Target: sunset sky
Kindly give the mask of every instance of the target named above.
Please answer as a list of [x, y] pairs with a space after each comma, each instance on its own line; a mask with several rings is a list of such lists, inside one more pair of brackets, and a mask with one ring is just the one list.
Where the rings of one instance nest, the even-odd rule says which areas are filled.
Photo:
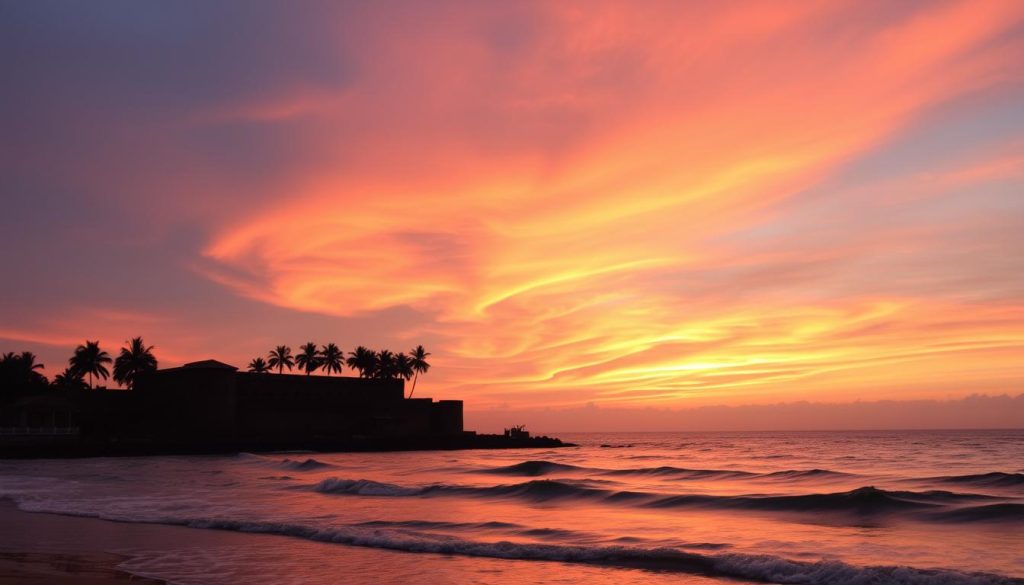
[[97, 339], [112, 353], [135, 334], [154, 345], [162, 366], [211, 357], [240, 366], [278, 344], [337, 343], [347, 352], [359, 344], [400, 351], [422, 343], [434, 355], [416, 394], [467, 400], [467, 412], [495, 409], [674, 408], [778, 403], [942, 399], [1024, 392], [1024, 2], [1011, 1], [863, 2], [586, 2], [302, 2], [303, 11], [283, 2], [0, 2], [0, 269], [0, 351], [35, 351], [52, 377], [83, 339]]

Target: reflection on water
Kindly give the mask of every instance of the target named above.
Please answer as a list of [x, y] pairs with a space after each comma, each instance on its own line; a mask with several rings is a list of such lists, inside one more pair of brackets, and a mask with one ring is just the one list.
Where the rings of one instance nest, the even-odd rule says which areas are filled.
[[546, 451], [473, 451], [364, 454], [289, 454], [0, 462], [0, 495], [12, 496], [23, 509], [294, 537], [283, 547], [279, 539], [248, 539], [246, 543], [135, 550], [130, 569], [187, 583], [322, 581], [334, 572], [404, 583], [449, 582], [704, 582], [732, 579], [792, 583], [998, 583], [1024, 576], [1024, 431], [956, 432], [622, 434], [565, 436], [581, 447]]

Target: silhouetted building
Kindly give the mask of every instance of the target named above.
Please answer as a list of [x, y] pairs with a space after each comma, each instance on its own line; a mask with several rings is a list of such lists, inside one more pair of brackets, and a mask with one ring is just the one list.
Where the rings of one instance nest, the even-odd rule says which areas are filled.
[[403, 380], [240, 372], [234, 367], [211, 359], [139, 375], [132, 390], [50, 391], [32, 394], [0, 403], [0, 446], [22, 444], [41, 445], [74, 441], [115, 451], [154, 450], [239, 448], [254, 449], [310, 448], [333, 445], [390, 445], [395, 441], [414, 446], [463, 435], [463, 401], [434, 401], [429, 398], [405, 399]]
[[404, 398], [404, 381], [400, 379], [379, 379], [240, 372], [234, 367], [212, 359], [149, 373], [138, 378], [133, 392], [140, 419], [149, 425], [150, 429], [136, 428], [135, 432], [160, 437], [188, 436], [193, 439], [227, 439], [247, 441], [335, 440], [350, 437], [405, 437], [421, 435], [454, 435], [463, 433], [462, 402]]
[[463, 431], [463, 401], [404, 397], [404, 380], [241, 372], [235, 367], [211, 359], [138, 375], [133, 390], [79, 389], [62, 391], [49, 389], [15, 395], [0, 395], [0, 457], [78, 456], [307, 449], [318, 450], [377, 450], [550, 447], [565, 446], [558, 438], [532, 437], [520, 427], [503, 435], [485, 435]]
[[76, 402], [71, 396], [49, 393], [24, 395], [7, 401], [0, 402], [0, 445], [63, 445], [77, 441], [80, 435], [80, 430], [76, 416]]

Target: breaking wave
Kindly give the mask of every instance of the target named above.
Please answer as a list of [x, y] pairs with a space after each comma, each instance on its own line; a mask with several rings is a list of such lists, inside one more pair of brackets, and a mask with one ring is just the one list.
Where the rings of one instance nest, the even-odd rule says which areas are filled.
[[[593, 486], [586, 481], [558, 480], [533, 480], [521, 483], [479, 487], [475, 486], [436, 484], [417, 487], [403, 486], [366, 480], [328, 478], [312, 486], [313, 491], [329, 494], [396, 497], [459, 495], [479, 497], [510, 497], [535, 502], [563, 500], [593, 501], [665, 509], [686, 507], [746, 510], [769, 512], [832, 512], [862, 515], [879, 515], [888, 513], [941, 511], [945, 508], [998, 499], [991, 496], [940, 491], [913, 492], [909, 491], [890, 491], [868, 486], [844, 492], [791, 495], [732, 495], [684, 494], [676, 495], [630, 491], [615, 491]], [[948, 514], [921, 515], [920, 519], [963, 521], [971, 518], [971, 509], [975, 520], [998, 520], [1019, 518], [1024, 505], [1012, 504], [993, 504], [984, 506], [947, 510]]]
[[414, 496], [423, 494], [430, 488], [406, 487], [369, 480], [359, 480], [331, 478], [320, 481], [314, 488], [317, 492], [333, 494], [343, 494], [373, 496]]
[[697, 469], [670, 466], [642, 467], [623, 469], [604, 469], [584, 467], [543, 460], [530, 460], [511, 465], [480, 470], [484, 473], [503, 475], [532, 477], [560, 473], [585, 472], [609, 476], [648, 476], [683, 479], [736, 479], [761, 478], [779, 480], [794, 480], [856, 477], [852, 474], [822, 469], [798, 470], [788, 470], [766, 473], [759, 473], [741, 470]]
[[592, 537], [592, 535], [574, 530], [551, 528], [532, 528], [513, 523], [496, 521], [482, 522], [462, 522], [411, 520], [398, 521], [376, 520], [359, 523], [357, 526], [380, 528], [404, 528], [434, 530], [447, 530], [496, 531], [540, 538], [570, 538], [583, 536]]
[[442, 495], [446, 494], [463, 495], [513, 497], [535, 501], [545, 501], [559, 499], [594, 499], [606, 497], [614, 493], [604, 489], [588, 487], [582, 483], [572, 483], [568, 480], [557, 481], [551, 480], [536, 480], [515, 484], [478, 487], [457, 485], [437, 484], [419, 487], [409, 487], [360, 479], [360, 480], [328, 478], [313, 486], [314, 491], [331, 494], [396, 497]]
[[308, 458], [304, 460], [294, 460], [286, 458], [278, 464], [280, 468], [299, 471], [307, 471], [332, 467], [330, 464], [316, 460], [312, 458]]
[[539, 543], [487, 542], [412, 534], [363, 525], [322, 529], [298, 524], [236, 521], [223, 519], [191, 519], [172, 523], [198, 528], [284, 535], [322, 542], [409, 552], [481, 557], [528, 561], [552, 561], [624, 568], [635, 568], [794, 585], [862, 585], [868, 583], [884, 583], [894, 585], [1024, 585], [1024, 580], [990, 573], [917, 568], [908, 566], [857, 566], [834, 560], [812, 562], [791, 560], [780, 556], [733, 553], [707, 554], [681, 548], [651, 548], [620, 546], [591, 546]]
[[332, 465], [312, 458], [300, 459], [294, 459], [286, 458], [282, 460], [257, 454], [243, 452], [238, 454], [237, 458], [247, 462], [262, 466], [291, 471], [309, 471], [334, 467]]

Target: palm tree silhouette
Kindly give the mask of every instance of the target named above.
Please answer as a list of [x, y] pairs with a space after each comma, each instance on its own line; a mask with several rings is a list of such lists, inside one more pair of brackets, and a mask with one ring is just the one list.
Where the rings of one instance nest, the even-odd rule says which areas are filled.
[[47, 378], [35, 370], [44, 370], [44, 364], [36, 362], [37, 356], [33, 353], [29, 351], [23, 351], [20, 355], [16, 356], [17, 363], [22, 375], [28, 384], [37, 384], [41, 382], [45, 383]]
[[277, 368], [280, 375], [286, 366], [290, 372], [295, 364], [291, 355], [291, 348], [284, 345], [280, 345], [268, 353], [268, 367], [272, 369]]
[[70, 391], [87, 389], [87, 385], [80, 372], [75, 371], [72, 367], [68, 367], [61, 373], [56, 375], [52, 382], [52, 386], [58, 389]]
[[399, 353], [395, 358], [395, 365], [394, 370], [395, 376], [407, 381], [413, 377], [414, 373], [412, 366], [412, 358], [404, 353]]
[[72, 358], [69, 359], [69, 364], [73, 370], [81, 374], [88, 375], [89, 379], [89, 387], [93, 388], [93, 376], [97, 376], [105, 380], [108, 378], [110, 373], [104, 364], [109, 364], [113, 361], [107, 352], [100, 349], [98, 340], [94, 342], [86, 340], [85, 344], [77, 347]]
[[358, 370], [360, 377], [368, 377], [372, 376], [376, 366], [376, 355], [374, 351], [369, 349], [364, 346], [358, 346], [354, 351], [349, 353], [349, 357], [346, 359], [346, 363], [350, 369]]
[[259, 374], [263, 374], [269, 372], [270, 368], [265, 360], [261, 357], [256, 357], [249, 363], [248, 367], [248, 371]]
[[319, 354], [321, 366], [326, 372], [329, 377], [332, 372], [341, 373], [344, 362], [345, 364], [344, 354], [335, 343], [329, 343], [323, 347]]
[[119, 355], [114, 362], [113, 378], [117, 383], [126, 385], [127, 389], [132, 389], [137, 376], [142, 373], [156, 370], [158, 363], [152, 352], [153, 346], [146, 346], [141, 337], [135, 337], [130, 340], [127, 347], [122, 347]]
[[23, 351], [20, 355], [15, 358], [20, 360], [22, 368], [30, 372], [37, 370], [44, 369], [44, 364], [36, 362], [37, 356], [33, 353], [29, 351]]
[[428, 351], [427, 353], [422, 345], [419, 345], [411, 351], [410, 356], [412, 362], [411, 366], [415, 374], [411, 391], [409, 397], [410, 399], [414, 393], [419, 374], [423, 373], [424, 375], [429, 370], [430, 365], [425, 358], [431, 355]]
[[319, 353], [316, 344], [311, 341], [299, 347], [302, 351], [295, 356], [295, 365], [301, 370], [305, 371], [307, 376], [320, 367]]
[[384, 349], [376, 353], [376, 363], [373, 376], [377, 378], [391, 378], [395, 377], [396, 358], [394, 353], [389, 350]]
[[46, 377], [36, 370], [44, 368], [42, 363], [37, 363], [35, 354], [27, 350], [19, 354], [9, 352], [0, 357], [0, 390], [8, 390], [23, 391], [35, 388], [43, 388], [48, 383]]

